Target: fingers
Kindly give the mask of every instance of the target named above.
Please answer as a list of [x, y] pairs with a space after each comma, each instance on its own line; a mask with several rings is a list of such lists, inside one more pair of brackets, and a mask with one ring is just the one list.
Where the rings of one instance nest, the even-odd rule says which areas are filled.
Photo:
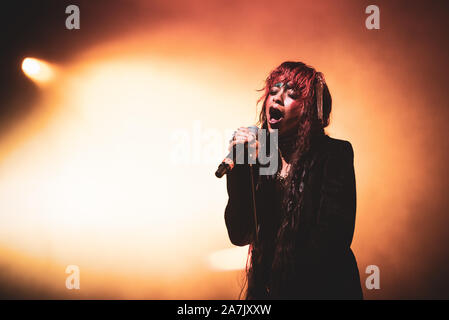
[[246, 127], [240, 127], [238, 131], [239, 132], [240, 132], [248, 137], [248, 141], [251, 142], [252, 140], [256, 140], [256, 136], [254, 132], [250, 130]]
[[[250, 155], [252, 157], [258, 158], [257, 157], [258, 155], [259, 143], [257, 140], [247, 146], [249, 147], [249, 150], [251, 150]], [[231, 151], [234, 146], [238, 144], [244, 143], [247, 141], [241, 140], [235, 140], [231, 142], [228, 148], [228, 151]], [[254, 150], [255, 152], [252, 151]]]
[[234, 138], [243, 137], [247, 138], [248, 139], [250, 137], [255, 138], [255, 137], [254, 133], [249, 130], [249, 129], [245, 127], [241, 127], [237, 129], [238, 130], [234, 132]]
[[232, 140], [229, 146], [228, 149], [230, 152], [234, 146], [238, 144], [242, 144], [246, 142], [243, 140], [233, 140], [233, 142]]
[[246, 127], [239, 127], [234, 133], [233, 139], [230, 140], [230, 144], [228, 148], [229, 152], [235, 145], [240, 144], [248, 143], [248, 145], [252, 148], [256, 148], [256, 152], [257, 150], [259, 145], [256, 138], [255, 134], [252, 132]]
[[243, 144], [247, 142], [248, 142], [247, 138], [243, 136], [244, 137], [240, 136], [239, 137], [235, 137], [234, 140], [231, 141], [229, 145], [229, 152], [235, 145], [239, 144]]

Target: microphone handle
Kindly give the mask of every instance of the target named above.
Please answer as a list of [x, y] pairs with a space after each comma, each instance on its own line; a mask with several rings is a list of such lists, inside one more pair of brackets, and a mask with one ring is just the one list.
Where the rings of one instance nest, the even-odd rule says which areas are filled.
[[[235, 155], [235, 145], [233, 148], [228, 154], [218, 167], [218, 168], [215, 173], [215, 177], [220, 178], [224, 176], [222, 175], [229, 173], [234, 168], [235, 164], [233, 158], [234, 153]], [[257, 137], [259, 128], [256, 126], [251, 126], [247, 128]]]
[[215, 173], [215, 175], [217, 178], [221, 178], [222, 177], [226, 174], [230, 172], [234, 167], [234, 161], [232, 160], [233, 152], [232, 150], [224, 159], [218, 167], [218, 168]]

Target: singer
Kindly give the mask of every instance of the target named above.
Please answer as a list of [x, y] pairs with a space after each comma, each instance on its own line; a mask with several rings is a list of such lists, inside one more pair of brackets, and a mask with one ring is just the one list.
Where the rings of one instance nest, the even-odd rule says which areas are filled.
[[[279, 167], [274, 175], [259, 175], [260, 164], [254, 166], [253, 182], [255, 186], [253, 194], [249, 164], [237, 164], [227, 175], [227, 190], [229, 198], [225, 211], [225, 222], [230, 240], [236, 246], [250, 245], [246, 269], [247, 279], [246, 299], [363, 299], [359, 273], [355, 257], [350, 247], [354, 232], [356, 209], [356, 189], [352, 146], [350, 142], [331, 138], [323, 130], [329, 123], [332, 102], [330, 93], [322, 73], [301, 62], [284, 62], [270, 73], [265, 82], [264, 95], [258, 100], [263, 102], [258, 125], [270, 135], [276, 129], [279, 137], [277, 149]], [[229, 148], [241, 143], [248, 145], [254, 143], [254, 135], [246, 128], [238, 128]], [[252, 214], [255, 209], [256, 217]]]

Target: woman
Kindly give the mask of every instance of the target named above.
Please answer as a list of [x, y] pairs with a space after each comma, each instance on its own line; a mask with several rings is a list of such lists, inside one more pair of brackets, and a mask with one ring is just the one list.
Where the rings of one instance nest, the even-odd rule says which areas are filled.
[[[247, 299], [363, 299], [357, 263], [350, 247], [354, 231], [356, 207], [356, 193], [352, 145], [347, 141], [330, 138], [323, 131], [328, 124], [331, 107], [331, 96], [322, 74], [301, 62], [284, 62], [270, 73], [266, 81], [263, 105], [259, 118], [259, 124], [269, 134], [277, 129], [279, 140], [277, 146], [279, 161], [278, 172], [273, 175], [258, 175], [258, 164], [254, 178], [257, 219], [253, 216], [252, 193], [249, 166], [244, 164], [238, 165], [227, 175], [227, 189], [229, 198], [225, 211], [225, 221], [231, 242], [237, 246], [250, 245], [247, 267]], [[238, 128], [229, 148], [241, 143], [256, 146], [256, 150], [262, 150], [248, 128]]]

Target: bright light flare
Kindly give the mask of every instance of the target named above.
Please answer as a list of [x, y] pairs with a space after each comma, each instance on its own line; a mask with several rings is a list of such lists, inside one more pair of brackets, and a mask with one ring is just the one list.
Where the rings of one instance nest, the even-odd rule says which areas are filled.
[[46, 62], [35, 58], [25, 58], [22, 63], [22, 70], [28, 77], [34, 81], [39, 84], [43, 84], [47, 83], [53, 79], [55, 71], [53, 66]]
[[[231, 104], [237, 110], [253, 100], [236, 90], [237, 84], [230, 79], [231, 75], [196, 64], [178, 64], [145, 54], [141, 56], [127, 54], [107, 55], [100, 52], [94, 56], [82, 59], [67, 66], [42, 97], [36, 113], [25, 126], [16, 129], [17, 141], [10, 137], [13, 148], [3, 155], [0, 165], [0, 249], [18, 254], [8, 262], [12, 265], [26, 266], [26, 257], [35, 257], [41, 264], [46, 276], [33, 269], [33, 276], [44, 281], [47, 288], [60, 288], [59, 280], [48, 272], [49, 267], [60, 275], [68, 264], [79, 265], [84, 275], [84, 292], [94, 292], [104, 298], [104, 292], [114, 292], [114, 297], [122, 296], [139, 298], [158, 297], [184, 298], [217, 296], [211, 286], [219, 276], [208, 262], [209, 254], [228, 243], [222, 216], [226, 201], [225, 180], [218, 181], [213, 174], [216, 168], [216, 159], [221, 157], [225, 150], [212, 157], [214, 150], [202, 146], [220, 144], [224, 138], [210, 133], [224, 132], [233, 114], [226, 111]], [[179, 143], [171, 134], [177, 130], [186, 134], [189, 150], [186, 163], [174, 164], [171, 159]], [[212, 83], [230, 82], [234, 96], [224, 96]], [[239, 287], [226, 286], [219, 294], [229, 298]], [[238, 270], [245, 265], [245, 252], [240, 262]], [[247, 118], [253, 117], [253, 110], [246, 108]], [[36, 64], [28, 64], [31, 70], [37, 71]], [[233, 103], [236, 94], [241, 105]], [[217, 110], [225, 114], [217, 119]], [[211, 282], [204, 281], [205, 274]], [[227, 264], [223, 270], [231, 270]], [[211, 163], [202, 160], [211, 158]]]
[[245, 269], [248, 252], [248, 246], [244, 246], [242, 247], [238, 247], [221, 250], [217, 251], [213, 253], [209, 256], [209, 261], [210, 265], [213, 269], [223, 271], [240, 270]]

